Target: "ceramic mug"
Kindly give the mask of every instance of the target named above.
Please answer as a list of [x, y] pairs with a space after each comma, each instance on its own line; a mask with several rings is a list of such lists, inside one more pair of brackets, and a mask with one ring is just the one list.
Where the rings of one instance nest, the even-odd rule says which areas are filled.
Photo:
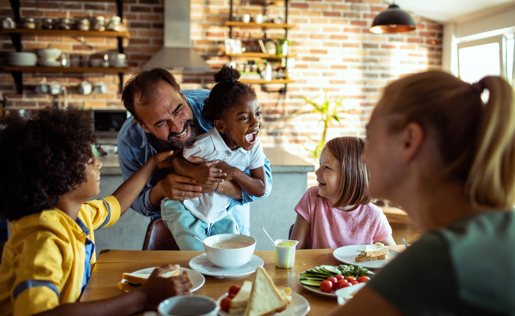
[[49, 89], [47, 84], [43, 83], [38, 83], [35, 88], [35, 92], [38, 94], [47, 94]]
[[52, 82], [48, 87], [49, 91], [50, 94], [55, 95], [59, 95], [61, 91], [61, 86], [60, 84], [56, 82]]
[[94, 90], [96, 93], [100, 93], [103, 94], [107, 93], [107, 87], [103, 82], [99, 82], [99, 83], [95, 85]]
[[250, 21], [250, 15], [248, 14], [244, 14], [242, 17], [242, 22], [247, 23], [251, 22]]
[[217, 316], [219, 309], [215, 300], [209, 297], [200, 295], [181, 295], [166, 299], [159, 304], [158, 309], [159, 315], [166, 316], [183, 316], [187, 315], [196, 316]]
[[82, 81], [79, 87], [79, 90], [81, 94], [85, 95], [89, 95], [92, 91], [92, 85], [87, 81]]
[[257, 23], [262, 23], [263, 21], [263, 15], [261, 14], [257, 14], [256, 16], [255, 14], [254, 21]]

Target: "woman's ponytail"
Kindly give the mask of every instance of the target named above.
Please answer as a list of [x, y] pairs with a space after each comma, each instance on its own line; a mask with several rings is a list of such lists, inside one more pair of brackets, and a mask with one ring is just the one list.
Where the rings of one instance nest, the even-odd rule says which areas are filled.
[[515, 105], [513, 88], [503, 78], [490, 76], [471, 86], [479, 95], [485, 90], [489, 92], [488, 102], [484, 106], [479, 129], [476, 151], [466, 184], [466, 195], [474, 205], [490, 206], [502, 209], [512, 208], [515, 204]]

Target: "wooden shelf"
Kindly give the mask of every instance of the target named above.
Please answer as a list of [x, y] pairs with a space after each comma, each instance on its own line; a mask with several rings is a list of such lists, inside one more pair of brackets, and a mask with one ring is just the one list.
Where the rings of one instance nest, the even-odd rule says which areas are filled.
[[265, 53], [255, 52], [247, 52], [239, 54], [231, 53], [226, 53], [225, 55], [229, 57], [253, 58], [276, 59], [293, 57], [296, 57], [296, 54], [284, 55], [279, 56]]
[[32, 29], [13, 29], [3, 28], [2, 33], [14, 34], [18, 34], [22, 35], [27, 34], [42, 35], [65, 36], [69, 36], [74, 37], [78, 36], [91, 37], [117, 37], [130, 38], [130, 33], [127, 31], [92, 31], [70, 30], [60, 30]]
[[269, 81], [262, 79], [240, 79], [239, 81], [247, 83], [260, 84], [284, 84], [295, 83], [295, 81], [290, 79], [274, 79]]
[[3, 69], [5, 71], [10, 71], [33, 72], [46, 72], [69, 73], [110, 73], [114, 74], [121, 73], [130, 73], [131, 71], [128, 67], [121, 68], [117, 68], [111, 67], [107, 68], [101, 67], [53, 67], [31, 66], [4, 66]]
[[274, 29], [283, 29], [294, 28], [295, 26], [296, 25], [288, 24], [264, 23], [260, 23], [250, 22], [248, 23], [236, 21], [226, 21], [224, 26], [243, 27], [253, 28]]

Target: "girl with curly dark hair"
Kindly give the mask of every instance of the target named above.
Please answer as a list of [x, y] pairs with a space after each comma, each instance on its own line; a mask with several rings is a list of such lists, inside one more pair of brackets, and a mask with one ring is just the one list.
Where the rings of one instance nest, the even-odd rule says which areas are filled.
[[44, 110], [37, 119], [27, 121], [14, 117], [3, 118], [0, 122], [0, 147], [2, 151], [0, 158], [0, 216], [11, 221], [10, 228], [12, 234], [5, 245], [0, 266], [0, 304], [3, 315], [116, 315], [130, 315], [143, 309], [154, 308], [163, 299], [189, 289], [192, 284], [187, 274], [179, 276], [174, 280], [160, 278], [159, 275], [177, 267], [170, 265], [157, 269], [147, 283], [134, 292], [107, 300], [84, 303], [77, 303], [90, 275], [91, 267], [95, 262], [93, 230], [112, 225], [123, 215], [156, 169], [171, 165], [168, 158], [174, 152], [164, 152], [155, 156], [121, 185], [111, 196], [86, 202], [100, 192], [100, 170], [102, 163], [93, 156], [91, 145], [95, 141], [88, 116], [77, 110], [62, 111], [58, 110]]
[[[180, 174], [187, 175], [202, 183], [209, 181], [216, 181], [216, 177], [224, 181], [235, 180], [248, 194], [260, 197], [266, 193], [264, 164], [265, 158], [260, 140], [257, 138], [262, 122], [261, 112], [254, 90], [249, 86], [239, 81], [240, 73], [236, 70], [225, 66], [214, 76], [217, 83], [206, 100], [203, 110], [203, 116], [214, 123], [214, 127], [206, 133], [199, 136], [193, 147], [183, 149], [183, 156], [187, 159], [191, 157], [201, 158], [207, 161], [219, 161], [203, 170], [199, 168], [191, 168], [191, 164], [181, 158], [173, 158], [173, 167]], [[240, 233], [235, 220], [227, 210], [231, 202], [229, 197], [219, 194], [216, 191], [212, 193], [205, 193], [200, 197], [181, 202], [163, 199], [161, 205], [161, 212], [163, 219], [171, 231], [181, 250], [203, 250], [203, 244], [193, 237], [193, 235], [202, 240], [211, 235], [230, 233]], [[244, 170], [250, 170], [250, 175], [245, 174]]]

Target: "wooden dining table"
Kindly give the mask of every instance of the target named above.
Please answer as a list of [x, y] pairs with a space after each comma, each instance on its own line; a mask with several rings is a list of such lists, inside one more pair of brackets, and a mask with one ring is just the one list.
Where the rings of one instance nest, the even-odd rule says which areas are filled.
[[[170, 263], [189, 268], [189, 260], [203, 253], [199, 251], [142, 251], [120, 250], [102, 250], [94, 267], [87, 285], [80, 299], [81, 302], [104, 299], [124, 294], [117, 286], [122, 278], [122, 273], [135, 271], [146, 268], [160, 266]], [[320, 249], [310, 250], [297, 250], [294, 268], [287, 269], [276, 268], [273, 251], [257, 251], [253, 253], [263, 259], [264, 267], [277, 286], [285, 286], [290, 287], [292, 291], [303, 296], [310, 304], [309, 315], [325, 315], [338, 304], [336, 297], [327, 296], [307, 290], [298, 281], [299, 273], [311, 268], [322, 265], [338, 265], [343, 263], [334, 258], [333, 253], [334, 249]], [[232, 278], [219, 278], [211, 276], [205, 276], [205, 284], [193, 294], [208, 296], [216, 300], [228, 291], [229, 287], [233, 285], [241, 286], [245, 280], [253, 280], [253, 274]], [[393, 250], [400, 251], [404, 250], [406, 246], [391, 246]]]

